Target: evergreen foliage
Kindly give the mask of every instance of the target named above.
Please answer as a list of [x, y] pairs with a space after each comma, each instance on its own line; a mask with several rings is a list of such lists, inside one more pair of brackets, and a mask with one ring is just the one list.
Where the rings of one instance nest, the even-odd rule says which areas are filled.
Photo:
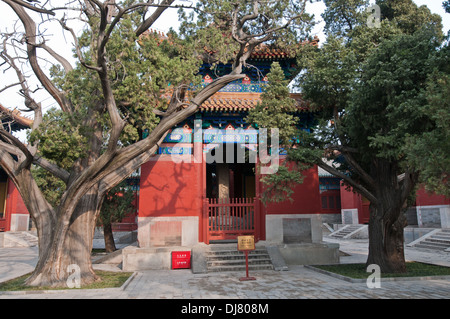
[[[304, 69], [298, 79], [297, 85], [305, 100], [310, 102], [317, 121], [310, 134], [299, 131], [299, 143], [288, 149], [288, 159], [296, 163], [316, 165], [339, 178], [370, 201], [369, 248], [368, 264], [373, 263], [378, 264], [384, 272], [404, 272], [403, 231], [406, 221], [402, 211], [421, 181], [426, 183], [430, 189], [448, 195], [449, 146], [448, 141], [448, 75], [448, 45], [442, 42], [443, 38], [441, 19], [425, 6], [417, 7], [412, 0], [380, 0], [376, 2], [381, 10], [381, 22], [378, 28], [367, 25], [367, 1], [351, 1], [329, 0], [323, 16], [326, 22], [327, 40], [320, 48], [301, 47], [298, 64]], [[296, 178], [283, 169], [277, 177], [272, 177], [272, 191], [278, 187], [282, 194], [286, 186], [282, 181], [292, 182]], [[274, 126], [268, 113], [266, 118], [260, 116], [258, 120]], [[280, 201], [280, 196], [274, 196], [273, 200]]]

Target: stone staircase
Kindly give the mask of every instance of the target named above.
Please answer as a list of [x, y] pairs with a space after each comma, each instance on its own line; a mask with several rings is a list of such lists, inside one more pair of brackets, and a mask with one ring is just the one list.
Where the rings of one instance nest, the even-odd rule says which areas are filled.
[[2, 233], [2, 237], [3, 237], [1, 241], [3, 247], [31, 247], [38, 246], [38, 238], [35, 232], [31, 231], [20, 231], [16, 232], [8, 232]]
[[416, 240], [406, 246], [412, 247], [421, 248], [433, 249], [437, 250], [450, 251], [450, 229], [436, 229]]
[[329, 234], [328, 236], [334, 238], [346, 239], [351, 237], [364, 230], [369, 226], [365, 225], [357, 225], [359, 224], [353, 225], [354, 224], [350, 225], [347, 225]]
[[[245, 254], [239, 251], [235, 248], [227, 247], [229, 248], [211, 248], [206, 254], [207, 271], [210, 272], [237, 271], [246, 271]], [[249, 261], [249, 271], [260, 270], [273, 270], [274, 268], [272, 264], [271, 259], [267, 250], [265, 247], [256, 247], [255, 251], [250, 251], [248, 259]]]

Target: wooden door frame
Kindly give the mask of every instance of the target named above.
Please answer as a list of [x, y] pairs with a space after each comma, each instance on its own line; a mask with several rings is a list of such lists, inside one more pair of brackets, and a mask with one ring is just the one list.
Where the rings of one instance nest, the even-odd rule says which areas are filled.
[[[260, 191], [260, 176], [258, 170], [256, 169], [259, 163], [258, 156], [256, 156], [255, 171], [255, 206], [254, 208], [255, 238], [256, 243], [260, 240], [265, 239], [265, 233], [264, 229], [265, 225], [265, 209], [261, 206]], [[208, 235], [209, 220], [208, 213], [207, 183], [207, 170], [206, 153], [203, 152], [203, 145], [202, 147], [202, 191], [202, 211], [201, 218], [199, 234], [200, 240], [202, 242], [209, 244]]]

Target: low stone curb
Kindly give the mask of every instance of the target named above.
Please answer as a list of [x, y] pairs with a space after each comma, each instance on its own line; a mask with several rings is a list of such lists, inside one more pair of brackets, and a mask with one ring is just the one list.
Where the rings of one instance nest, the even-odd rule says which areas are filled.
[[[396, 277], [380, 278], [381, 282], [398, 281], [409, 281], [432, 280], [450, 280], [450, 276], [421, 276], [419, 277]], [[345, 276], [328, 271], [309, 265], [305, 265], [304, 267], [311, 270], [330, 276], [338, 279], [353, 283], [366, 283], [368, 279], [358, 279]], [[368, 277], [371, 275], [368, 273]]]

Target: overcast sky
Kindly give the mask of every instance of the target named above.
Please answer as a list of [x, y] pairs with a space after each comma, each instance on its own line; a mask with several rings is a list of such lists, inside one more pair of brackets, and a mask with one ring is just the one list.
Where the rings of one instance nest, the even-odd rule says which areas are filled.
[[[440, 14], [443, 17], [444, 31], [446, 34], [450, 28], [450, 14], [446, 14], [442, 6], [443, 0], [413, 0], [417, 5], [427, 5], [432, 12]], [[15, 87], [0, 93], [0, 103], [5, 106], [11, 109], [18, 107], [19, 109], [23, 102], [21, 97], [17, 93], [17, 87]], [[4, 3], [0, 1], [0, 27], [1, 31], [5, 31], [5, 29], [12, 30], [12, 25], [15, 20], [15, 16], [11, 9]], [[159, 21], [154, 27], [157, 31], [167, 32], [174, 21], [177, 21], [177, 9], [168, 9], [164, 14]], [[65, 39], [60, 37], [59, 43], [49, 42], [49, 45], [54, 46], [56, 51], [67, 57], [72, 55], [71, 50], [72, 46], [70, 36]], [[318, 22], [322, 21], [320, 14], [326, 6], [321, 2], [312, 4], [308, 4], [309, 12], [314, 13]], [[42, 102], [44, 110], [48, 110], [51, 106], [56, 106], [55, 101], [43, 92], [42, 96], [39, 101]], [[0, 73], [0, 89], [15, 80], [10, 80], [15, 75], [10, 73], [6, 74]], [[323, 28], [323, 23], [319, 23], [313, 33], [319, 36], [322, 42], [324, 41]], [[55, 29], [55, 34], [59, 36], [62, 34]]]

